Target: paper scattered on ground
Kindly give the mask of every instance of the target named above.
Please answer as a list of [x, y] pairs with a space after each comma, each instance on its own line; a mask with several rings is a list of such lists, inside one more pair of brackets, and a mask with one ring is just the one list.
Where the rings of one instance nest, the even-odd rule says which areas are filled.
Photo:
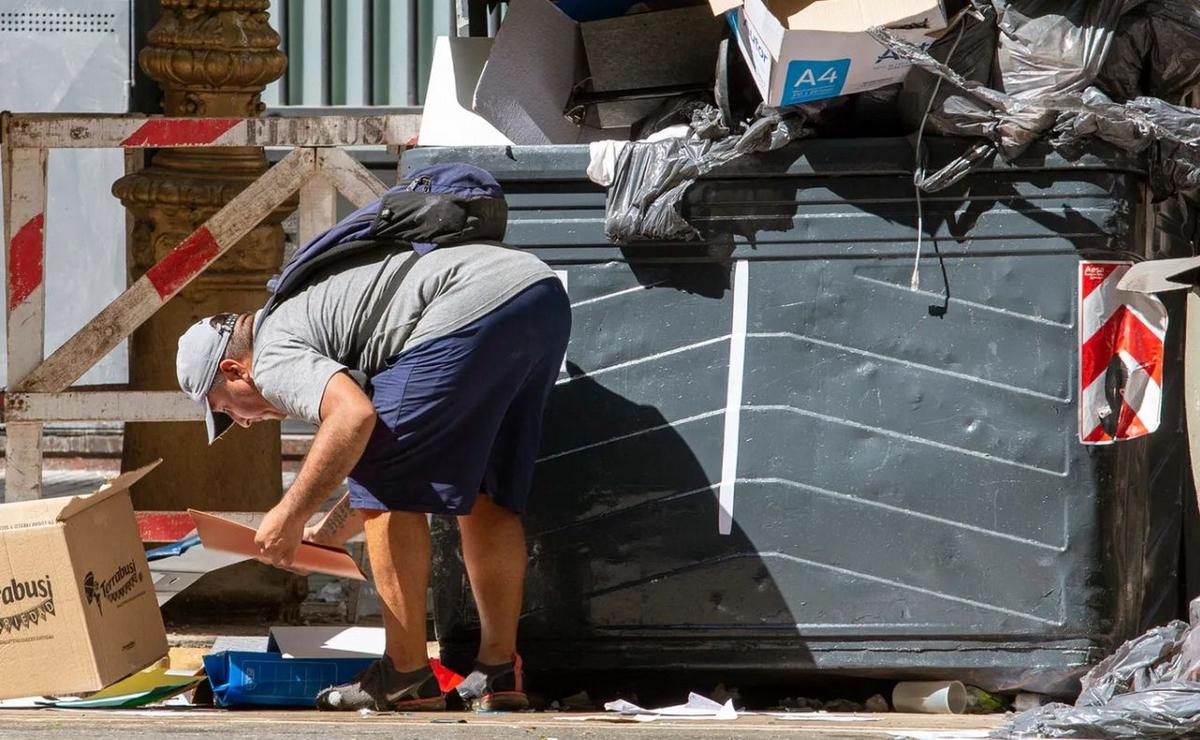
[[836, 722], [848, 723], [881, 721], [881, 717], [874, 716], [847, 714], [830, 714], [823, 712], [793, 712], [789, 713], [773, 712], [746, 712], [742, 715], [765, 716], [780, 720], [795, 721]]
[[881, 721], [881, 717], [865, 715], [833, 714], [822, 712], [740, 712], [735, 709], [731, 698], [723, 704], [691, 692], [685, 704], [651, 709], [644, 708], [621, 699], [605, 703], [604, 707], [610, 714], [566, 716], [560, 718], [570, 721], [649, 722], [661, 719], [678, 720], [682, 719], [731, 720], [747, 716], [767, 717], [779, 720], [842, 723], [874, 722]]
[[84, 697], [33, 697], [0, 701], [0, 708], [12, 709], [45, 708], [74, 709], [99, 708], [133, 708], [163, 701], [186, 691], [203, 680], [203, 676], [196, 676], [194, 671], [173, 671], [161, 668], [154, 668], [136, 673], [99, 691]]
[[689, 693], [688, 699], [685, 704], [653, 709], [645, 709], [624, 700], [617, 700], [605, 704], [605, 709], [623, 714], [650, 715], [680, 718], [678, 717], [713, 719], [736, 719], [737, 713], [731, 699], [722, 704], [694, 693]]
[[990, 736], [988, 730], [947, 730], [943, 731], [896, 731], [890, 732], [892, 737], [907, 740], [966, 740], [976, 738], [986, 738]]
[[701, 719], [736, 720], [738, 715], [731, 699], [722, 704], [694, 693], [690, 693], [685, 704], [655, 709], [645, 709], [624, 700], [619, 700], [605, 703], [604, 708], [608, 711], [636, 717], [648, 716], [655, 717], [669, 717], [675, 719]]
[[45, 697], [26, 697], [0, 700], [0, 709], [22, 709], [41, 708], [49, 706], [53, 699]]

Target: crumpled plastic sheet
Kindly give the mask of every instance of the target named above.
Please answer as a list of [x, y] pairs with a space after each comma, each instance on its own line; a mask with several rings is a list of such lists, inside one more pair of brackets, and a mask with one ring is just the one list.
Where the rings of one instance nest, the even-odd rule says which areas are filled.
[[792, 141], [811, 135], [812, 131], [802, 115], [770, 112], [751, 123], [742, 134], [730, 136], [711, 111], [697, 111], [693, 118], [692, 134], [688, 137], [652, 142], [633, 142], [623, 148], [618, 156], [614, 180], [608, 191], [605, 228], [607, 237], [614, 242], [626, 242], [641, 239], [666, 240], [694, 240], [702, 237], [684, 217], [679, 208], [687, 189], [701, 176], [745, 154], [775, 150]]
[[997, 151], [1009, 161], [1023, 153], [1030, 143], [1047, 132], [1045, 121], [1052, 121], [1052, 146], [1066, 154], [1076, 153], [1091, 140], [1101, 140], [1128, 152], [1146, 154], [1151, 188], [1159, 199], [1200, 185], [1200, 110], [1172, 105], [1153, 97], [1138, 97], [1126, 103], [1115, 103], [1093, 86], [1080, 93], [1047, 94], [1034, 100], [1021, 100], [966, 77], [924, 51], [879, 27], [869, 31], [876, 39], [918, 68], [941, 78], [953, 91], [946, 96], [938, 120], [941, 133], [982, 139], [962, 156], [917, 183], [925, 191], [935, 191], [953, 184]]
[[1079, 96], [1079, 102], [1064, 101], [1059, 105], [1060, 117], [1054, 128], [1051, 144], [1068, 155], [1090, 140], [1102, 140], [1129, 153], [1146, 154], [1151, 188], [1160, 199], [1180, 192], [1200, 187], [1200, 110], [1173, 105], [1152, 97], [1139, 97], [1123, 104], [1115, 103], [1097, 89], [1091, 88]]
[[1020, 100], [1034, 100], [1046, 95], [1079, 92], [1092, 85], [1105, 62], [1121, 17], [1147, 0], [993, 0], [998, 31], [997, 54], [998, 77], [995, 88]]
[[[960, 158], [916, 180], [921, 189], [932, 191], [949, 186], [997, 153], [1012, 161], [1033, 143], [1053, 130], [1059, 147], [1082, 143], [1085, 137], [1099, 138], [1129, 151], [1151, 153], [1155, 194], [1161, 198], [1194, 185], [1191, 122], [1198, 113], [1157, 100], [1153, 95], [1175, 101], [1200, 81], [1200, 3], [1187, 0], [972, 0], [926, 54], [881, 29], [871, 30], [877, 39], [917, 65], [904, 85], [903, 108], [908, 124], [916, 126], [922, 118], [932, 132], [982, 139]], [[1163, 152], [1153, 151], [1154, 140], [1144, 140], [1149, 131], [1170, 132]], [[1131, 102], [1123, 116], [1113, 100]], [[1082, 121], [1064, 121], [1064, 114], [1080, 114]], [[900, 47], [909, 47], [916, 55], [903, 54]]]
[[[952, 68], [965, 79], [984, 85], [989, 84], [993, 73], [993, 61], [996, 54], [997, 32], [995, 11], [989, 0], [973, 0], [964, 10], [953, 17], [946, 32], [929, 46], [928, 53], [934, 59]], [[957, 93], [951, 85], [938, 85], [939, 76], [920, 67], [913, 67], [905, 78], [898, 102], [902, 119], [909, 129], [916, 130], [924, 123], [927, 132], [943, 134], [961, 134], [961, 121], [948, 110], [948, 99]], [[983, 130], [976, 133], [983, 137]]]
[[1108, 738], [1169, 738], [1191, 736], [1200, 731], [1200, 683], [1196, 680], [1200, 671], [1200, 626], [1174, 621], [1167, 625], [1154, 628], [1123, 645], [1110, 656], [1092, 669], [1082, 680], [1082, 692], [1074, 706], [1058, 703], [1050, 704], [1018, 714], [1008, 726], [997, 731], [993, 737]]

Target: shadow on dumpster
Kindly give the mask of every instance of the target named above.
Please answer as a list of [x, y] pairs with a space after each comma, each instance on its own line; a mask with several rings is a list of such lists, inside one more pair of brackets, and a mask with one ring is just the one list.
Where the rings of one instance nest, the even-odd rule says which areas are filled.
[[[530, 559], [519, 646], [534, 685], [564, 692], [606, 685], [613, 675], [625, 686], [637, 675], [660, 683], [668, 670], [687, 672], [687, 681], [705, 681], [704, 670], [735, 664], [740, 648], [761, 636], [788, 640], [791, 661], [810, 662], [786, 596], [776, 587], [771, 570], [735, 520], [731, 535], [719, 534], [717, 492], [723, 448], [731, 307], [729, 262], [711, 257], [684, 266], [641, 260], [582, 268], [571, 274], [572, 296], [589, 279], [597, 291], [629, 303], [595, 312], [579, 308], [568, 361], [552, 396], [546, 417], [543, 444], [526, 522]], [[444, 658], [451, 667], [468, 666], [478, 639], [478, 623], [458, 556], [444, 539], [435, 549], [437, 617]], [[440, 521], [437, 537], [454, 537], [452, 524]], [[686, 323], [688, 328], [663, 329], [671, 320]], [[642, 325], [620, 316], [625, 310], [640, 317]], [[688, 684], [701, 691], [715, 682]], [[622, 334], [637, 329], [637, 338]]]

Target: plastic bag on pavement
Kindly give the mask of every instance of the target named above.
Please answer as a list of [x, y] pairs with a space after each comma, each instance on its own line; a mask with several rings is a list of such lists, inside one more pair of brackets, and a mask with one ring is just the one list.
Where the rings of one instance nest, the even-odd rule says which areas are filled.
[[697, 111], [690, 136], [656, 141], [631, 142], [618, 153], [612, 185], [608, 191], [605, 228], [607, 237], [616, 243], [644, 239], [667, 240], [691, 240], [700, 238], [700, 234], [682, 215], [679, 206], [688, 188], [702, 175], [745, 154], [777, 149], [791, 141], [811, 135], [812, 131], [802, 115], [772, 111], [750, 124], [742, 134], [725, 136], [727, 129], [714, 123], [719, 119], [710, 112]]
[[1173, 738], [1193, 736], [1200, 728], [1200, 682], [1170, 682], [1136, 693], [1119, 696], [1109, 703], [1101, 706], [1077, 707], [1055, 703], [1018, 715], [1011, 725], [993, 737], [1092, 738]]
[[1076, 706], [1091, 706], [1104, 704], [1117, 695], [1144, 689], [1164, 679], [1166, 665], [1173, 654], [1178, 653], [1178, 646], [1188, 626], [1180, 621], [1173, 621], [1166, 626], [1157, 627], [1119, 647], [1115, 652], [1092, 669], [1081, 681], [1082, 690], [1076, 702]]
[[1118, 26], [1113, 45], [1096, 81], [1097, 86], [1117, 102], [1145, 95], [1160, 98], [1171, 103], [1178, 103], [1186, 93], [1200, 84], [1200, 4], [1192, 0], [1151, 0], [1125, 15]]
[[1083, 690], [1074, 706], [1056, 703], [1032, 709], [1017, 715], [1009, 726], [997, 732], [996, 737], [1098, 738], [1163, 738], [1180, 737], [1200, 732], [1200, 683], [1196, 680], [1200, 671], [1200, 625], [1173, 621], [1167, 625], [1154, 628], [1123, 645], [1081, 679]]

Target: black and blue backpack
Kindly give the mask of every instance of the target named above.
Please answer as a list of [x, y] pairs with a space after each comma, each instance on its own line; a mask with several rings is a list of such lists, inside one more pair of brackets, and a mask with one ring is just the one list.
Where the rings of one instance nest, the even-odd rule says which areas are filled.
[[318, 270], [346, 257], [381, 247], [409, 246], [420, 257], [439, 247], [472, 242], [503, 240], [507, 224], [507, 206], [502, 189], [491, 174], [473, 165], [455, 163], [429, 166], [416, 171], [405, 181], [385, 192], [380, 199], [361, 208], [302, 246], [267, 285], [270, 297], [254, 323], [256, 332], [264, 319], [280, 302], [296, 292]]

